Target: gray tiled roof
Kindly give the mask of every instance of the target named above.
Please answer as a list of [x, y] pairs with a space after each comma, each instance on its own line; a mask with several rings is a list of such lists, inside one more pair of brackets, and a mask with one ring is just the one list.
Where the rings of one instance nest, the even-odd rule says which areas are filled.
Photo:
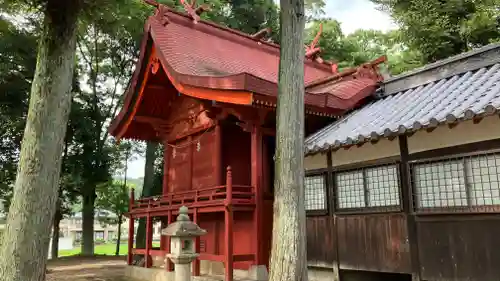
[[340, 147], [410, 132], [425, 128], [432, 128], [444, 123], [453, 123], [463, 120], [468, 120], [480, 116], [495, 114], [500, 108], [500, 62], [491, 65], [428, 83], [387, 96], [373, 102], [335, 122], [307, 138], [305, 142], [306, 148], [306, 153], [314, 153], [330, 148]]

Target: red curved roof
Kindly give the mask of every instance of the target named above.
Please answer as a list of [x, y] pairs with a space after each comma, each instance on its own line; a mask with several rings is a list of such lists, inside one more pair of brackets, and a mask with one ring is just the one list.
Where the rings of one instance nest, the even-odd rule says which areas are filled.
[[[141, 100], [133, 97], [137, 93], [141, 83], [137, 81], [144, 70], [145, 62], [149, 59], [147, 54], [154, 45], [155, 54], [171, 80], [181, 87], [196, 87], [205, 89], [246, 91], [252, 94], [249, 104], [275, 104], [278, 91], [279, 45], [256, 40], [249, 35], [205, 21], [194, 22], [190, 16], [172, 10], [161, 5], [155, 16], [150, 17], [146, 23], [141, 55], [134, 74], [121, 111], [110, 127], [112, 134], [117, 125], [135, 103]], [[382, 79], [377, 70], [380, 59], [357, 68], [340, 73], [332, 73], [331, 64], [315, 62], [306, 58], [304, 68], [306, 88], [305, 105], [314, 111], [332, 114], [339, 114], [350, 109], [373, 92], [376, 86]]]

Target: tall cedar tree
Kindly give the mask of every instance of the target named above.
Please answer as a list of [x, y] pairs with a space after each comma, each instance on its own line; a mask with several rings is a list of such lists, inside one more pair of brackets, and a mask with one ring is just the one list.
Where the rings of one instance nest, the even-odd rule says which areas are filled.
[[270, 281], [307, 281], [306, 248], [306, 218], [304, 202], [304, 174], [303, 159], [304, 127], [304, 52], [303, 37], [305, 24], [304, 5], [304, 0], [280, 0], [281, 12], [281, 41], [281, 46], [279, 70], [279, 90], [277, 112], [276, 157], [275, 166], [275, 193], [273, 217], [273, 238], [270, 267]]
[[52, 1], [45, 1], [43, 6], [44, 18], [42, 31], [39, 41], [37, 64], [31, 90], [31, 96], [21, 150], [17, 176], [14, 187], [14, 192], [0, 249], [0, 281], [28, 281], [44, 280], [51, 226], [58, 196], [58, 185], [65, 132], [71, 101], [72, 76], [75, 64], [75, 56], [77, 23], [81, 8], [80, 0]]

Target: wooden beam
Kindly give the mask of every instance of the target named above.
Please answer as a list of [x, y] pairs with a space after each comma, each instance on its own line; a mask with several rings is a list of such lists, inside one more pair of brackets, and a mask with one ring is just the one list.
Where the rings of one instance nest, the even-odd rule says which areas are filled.
[[146, 242], [145, 257], [145, 261], [144, 266], [149, 269], [152, 265], [152, 259], [150, 255], [150, 251], [152, 247], [152, 240], [153, 236], [152, 229], [152, 218], [149, 212], [146, 218]]
[[253, 126], [251, 136], [251, 184], [255, 191], [255, 198], [256, 204], [253, 216], [254, 232], [253, 252], [256, 258], [255, 261], [256, 265], [266, 265], [265, 261], [262, 260], [263, 258], [261, 243], [263, 238], [262, 233], [263, 229], [262, 225], [263, 217], [263, 199], [262, 170], [262, 161], [263, 157], [262, 155], [263, 137], [261, 129], [259, 125], [254, 123]]
[[193, 182], [193, 142], [192, 144], [193, 138], [191, 134], [187, 139], [188, 145], [188, 168], [189, 166], [188, 175], [189, 183], [188, 190], [192, 190]]
[[225, 238], [224, 236], [225, 244], [225, 281], [233, 281], [233, 216], [232, 193], [232, 177], [230, 168], [228, 166], [226, 177], [226, 192], [227, 190], [225, 209], [224, 213], [225, 215]]
[[[197, 258], [193, 261], [192, 266], [193, 277], [194, 276], [200, 276], [200, 260], [201, 259]], [[198, 208], [195, 207], [193, 210], [193, 221], [196, 225], [197, 224], [199, 223], [198, 212]], [[195, 239], [195, 253], [199, 253], [200, 251], [200, 238], [198, 235]]]
[[169, 164], [169, 158], [171, 149], [167, 141], [164, 142], [164, 147], [163, 160], [164, 158], [163, 173], [162, 191], [162, 195], [166, 195], [168, 192], [168, 184]]
[[411, 267], [412, 281], [419, 281], [421, 280], [418, 246], [417, 227], [415, 219], [415, 216], [412, 211], [413, 209], [411, 177], [410, 167], [408, 163], [409, 159], [409, 154], [407, 137], [404, 135], [399, 135], [400, 161], [400, 189], [401, 193], [400, 197], [402, 201], [403, 211], [406, 215], [408, 238], [411, 262]]
[[222, 175], [223, 177], [222, 162], [222, 130], [221, 126], [220, 121], [216, 121], [215, 132], [214, 131], [215, 137], [214, 145], [213, 164], [215, 179], [215, 185], [219, 186], [223, 185], [223, 180]]
[[[165, 261], [165, 270], [171, 272], [169, 271], [173, 271], [173, 264], [169, 258], [166, 258]], [[171, 247], [171, 238], [169, 237], [167, 237], [166, 242], [166, 246], [165, 251], [168, 253], [170, 253]], [[169, 211], [167, 217], [167, 225], [169, 225], [172, 223], [173, 219], [172, 211]]]
[[127, 263], [128, 265], [132, 265], [133, 261], [133, 256], [132, 252], [134, 244], [134, 220], [133, 216], [130, 216], [129, 219], [129, 225], [128, 244], [128, 248]]
[[[333, 228], [336, 234], [337, 222], [337, 217], [334, 211], [338, 209], [335, 193], [337, 193], [334, 173], [333, 164], [332, 150], [328, 150], [326, 155], [327, 157], [327, 184], [328, 212], [333, 222]], [[339, 265], [338, 244], [338, 235], [333, 235], [333, 249], [332, 249], [334, 257], [333, 262], [333, 281], [340, 281], [340, 269]]]

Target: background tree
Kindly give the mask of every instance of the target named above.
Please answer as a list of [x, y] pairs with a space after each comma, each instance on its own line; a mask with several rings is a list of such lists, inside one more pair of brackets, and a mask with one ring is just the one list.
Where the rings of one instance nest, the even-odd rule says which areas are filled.
[[[28, 1], [32, 5], [39, 5], [44, 18], [39, 39], [36, 70], [31, 87], [31, 96], [22, 144], [13, 195], [0, 248], [0, 280], [44, 280], [50, 232], [58, 194], [58, 185], [65, 132], [71, 101], [71, 91], [75, 54], [77, 24], [83, 2], [76, 0], [61, 1], [47, 0], [45, 1]], [[10, 2], [15, 6], [22, 1]]]
[[128, 212], [129, 195], [129, 191], [131, 187], [124, 182], [118, 181], [111, 181], [106, 183], [102, 184], [97, 187], [97, 192], [96, 207], [100, 210], [105, 210], [112, 213], [108, 216], [101, 217], [102, 222], [106, 224], [117, 225], [118, 228], [117, 235], [115, 255], [117, 256], [120, 254], [121, 230], [121, 226], [123, 222], [124, 213]]
[[304, 169], [303, 162], [304, 122], [304, 30], [305, 20], [303, 0], [281, 0], [280, 4], [281, 48], [280, 54], [277, 117], [276, 149], [274, 195], [272, 251], [270, 265], [270, 280], [307, 281], [306, 232], [306, 216], [304, 202]]
[[387, 55], [388, 59], [386, 66], [391, 74], [395, 75], [422, 65], [422, 60], [421, 53], [409, 48], [402, 38], [401, 32], [397, 30], [386, 32], [375, 30], [358, 30], [346, 36], [343, 33], [339, 22], [333, 19], [315, 19], [306, 30], [306, 41], [311, 41], [318, 32], [320, 23], [323, 27], [323, 31], [320, 38], [319, 43], [322, 58], [337, 63], [340, 69], [354, 67], [374, 59], [383, 55]]
[[20, 146], [26, 119], [28, 109], [29, 95], [29, 91], [35, 70], [36, 62], [36, 53], [32, 51], [36, 48], [36, 37], [34, 33], [16, 26], [9, 20], [0, 15], [0, 134], [1, 138], [0, 145], [0, 196], [6, 209], [10, 204], [19, 156]]
[[[156, 143], [152, 142], [148, 142], [146, 148], [145, 158], [144, 177], [143, 186], [141, 191], [140, 198], [144, 198], [153, 196], [157, 195], [161, 195], [162, 191], [161, 186], [161, 179], [160, 182], [160, 188], [155, 188], [155, 183], [156, 173], [158, 169], [155, 169], [155, 163], [159, 158], [162, 165], [163, 161], [162, 157], [158, 157], [162, 155], [162, 151], [158, 149], [164, 146], [160, 146]], [[136, 247], [141, 249], [146, 247], [146, 222], [145, 218], [140, 218], [139, 220], [136, 237]], [[134, 261], [137, 262], [141, 259], [141, 256], [137, 255], [134, 257]], [[163, 173], [162, 166], [160, 170], [161, 176]]]
[[500, 0], [471, 0], [453, 1], [431, 0], [371, 0], [383, 10], [389, 12], [395, 21], [400, 25], [402, 34], [409, 47], [419, 51], [422, 55], [422, 63], [425, 64], [449, 57], [492, 42], [500, 40], [500, 12], [498, 8], [500, 4]]
[[144, 21], [150, 9], [139, 0], [126, 0], [122, 2], [110, 3], [106, 8], [93, 10], [83, 20], [78, 33], [77, 52], [81, 77], [86, 87], [81, 90], [80, 98], [86, 111], [88, 120], [91, 125], [86, 132], [82, 132], [84, 140], [81, 155], [82, 164], [81, 177], [84, 181], [81, 191], [82, 201], [82, 255], [94, 255], [94, 208], [96, 196], [96, 186], [111, 179], [112, 175], [111, 166], [111, 155], [114, 145], [108, 134], [107, 126], [116, 113], [120, 105], [120, 99], [132, 74], [133, 68], [138, 57], [139, 44], [142, 36]]

